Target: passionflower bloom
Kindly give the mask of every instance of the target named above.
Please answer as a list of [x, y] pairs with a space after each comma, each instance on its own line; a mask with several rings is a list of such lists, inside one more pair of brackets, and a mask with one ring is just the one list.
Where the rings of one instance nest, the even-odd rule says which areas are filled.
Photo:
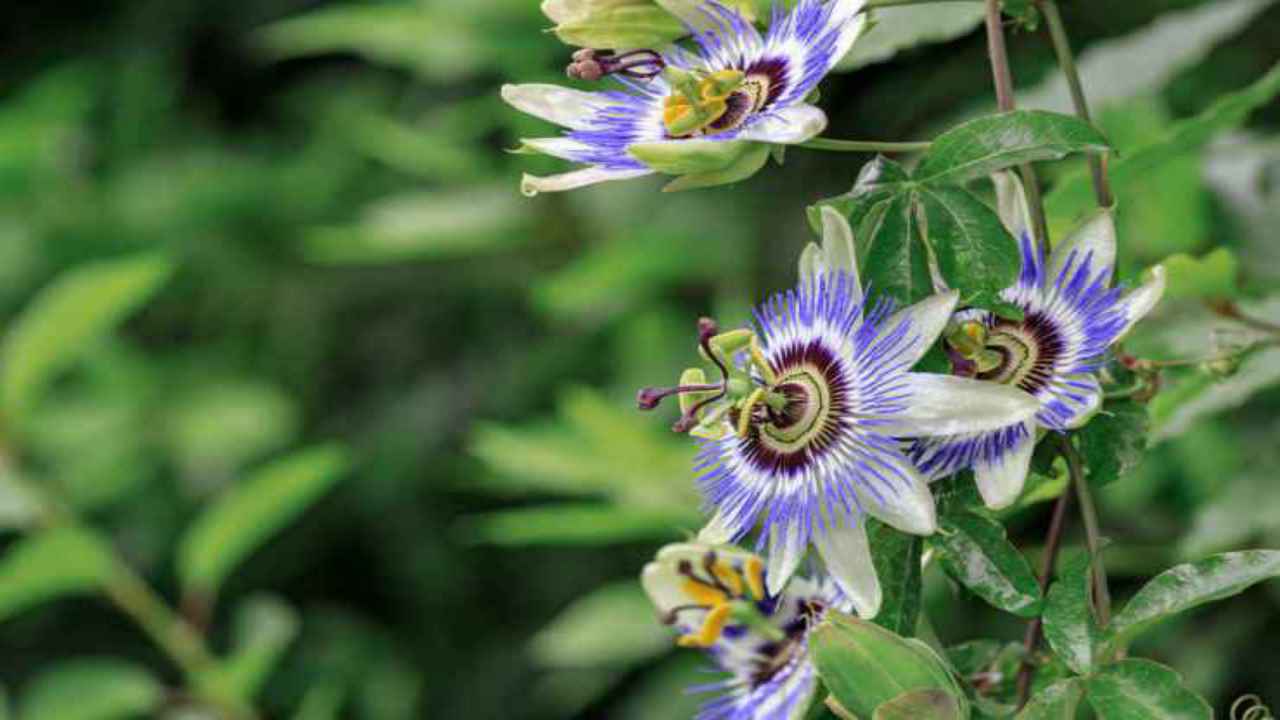
[[758, 556], [730, 547], [690, 543], [666, 546], [643, 570], [642, 583], [663, 621], [679, 630], [678, 645], [705, 650], [722, 670], [729, 674], [728, 679], [696, 689], [722, 693], [702, 707], [698, 720], [791, 720], [805, 716], [819, 682], [808, 649], [809, 632], [829, 609], [848, 611], [849, 603], [832, 582], [796, 577], [780, 592], [767, 591], [765, 563]]
[[768, 591], [778, 594], [813, 543], [838, 585], [865, 618], [877, 613], [881, 597], [861, 516], [865, 512], [909, 533], [930, 534], [937, 528], [934, 502], [925, 480], [906, 456], [898, 439], [993, 430], [1030, 419], [1038, 405], [1016, 388], [972, 379], [910, 371], [944, 330], [958, 299], [955, 292], [942, 293], [894, 313], [888, 301], [871, 304], [865, 299], [856, 270], [852, 233], [844, 217], [828, 207], [822, 210], [824, 246], [810, 245], [802, 256], [798, 287], [773, 297], [755, 311], [755, 327], [719, 334], [711, 320], [701, 322], [699, 341], [704, 355], [720, 369], [721, 381], [709, 384], [700, 369], [686, 370], [677, 388], [641, 390], [638, 400], [642, 408], [654, 408], [662, 398], [678, 394], [683, 413], [675, 428], [703, 439], [697, 465], [699, 485], [713, 517], [701, 537], [715, 544], [733, 543], [760, 524], [760, 545], [768, 544]]
[[804, 101], [865, 28], [864, 0], [801, 0], [788, 15], [776, 10], [771, 26], [764, 36], [736, 10], [712, 0], [704, 0], [699, 10], [708, 20], [706, 30], [688, 27], [696, 50], [672, 46], [661, 52], [648, 49], [620, 52], [585, 49], [576, 53], [569, 74], [588, 81], [612, 75], [622, 86], [621, 91], [583, 92], [553, 85], [504, 85], [502, 98], [518, 109], [569, 129], [562, 137], [524, 140], [523, 148], [585, 165], [582, 169], [548, 177], [524, 176], [521, 189], [527, 194], [572, 189], [606, 181], [628, 179], [659, 172], [684, 176], [667, 187], [675, 189], [731, 182], [751, 175], [766, 162], [771, 144], [798, 144], [813, 138], [827, 126], [824, 112]]
[[1059, 432], [1082, 426], [1099, 410], [1103, 395], [1096, 374], [1106, 351], [1155, 306], [1165, 289], [1164, 268], [1156, 266], [1147, 282], [1128, 294], [1111, 286], [1116, 254], [1115, 226], [1110, 211], [1099, 211], [1057, 246], [1046, 261], [1033, 239], [1025, 195], [1020, 181], [1010, 173], [995, 176], [999, 214], [1021, 248], [1022, 268], [1016, 283], [1002, 292], [1002, 299], [1021, 308], [1025, 318], [1016, 322], [979, 309], [958, 313], [947, 339], [955, 372], [1021, 389], [1035, 398], [1039, 408], [1034, 418], [991, 431], [967, 432], [944, 437], [920, 438], [913, 443], [909, 453], [922, 472], [934, 479], [971, 467], [985, 504], [997, 510], [1015, 502], [1025, 482], [1039, 427]]

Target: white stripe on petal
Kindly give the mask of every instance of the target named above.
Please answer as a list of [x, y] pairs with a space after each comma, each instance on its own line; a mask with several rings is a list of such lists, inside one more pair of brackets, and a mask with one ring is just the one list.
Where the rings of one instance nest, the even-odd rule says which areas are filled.
[[1097, 412], [1102, 405], [1103, 393], [1096, 376], [1086, 373], [1077, 374], [1054, 378], [1050, 385], [1038, 392], [1043, 407], [1037, 418], [1041, 425], [1060, 430], [1079, 428], [1088, 422]]
[[1070, 261], [1073, 273], [1088, 256], [1090, 263], [1090, 276], [1095, 277], [1103, 273], [1102, 284], [1109, 283], [1114, 269], [1116, 253], [1116, 231], [1112, 213], [1108, 210], [1099, 210], [1053, 249], [1049, 262], [1048, 274], [1046, 280], [1049, 284], [1057, 283], [1060, 275]]
[[543, 154], [563, 159], [574, 160], [581, 157], [583, 153], [590, 152], [591, 148], [578, 141], [565, 137], [558, 137], [554, 138], [543, 138], [521, 139], [521, 144]]
[[807, 545], [802, 538], [799, 524], [794, 521], [785, 525], [775, 524], [771, 529], [769, 540], [769, 549], [766, 570], [768, 591], [770, 595], [780, 594], [787, 582], [794, 573], [803, 557]]
[[554, 192], [565, 191], [609, 181], [630, 179], [652, 174], [653, 171], [647, 169], [631, 170], [610, 170], [595, 166], [591, 166], [579, 170], [548, 176], [523, 175], [520, 192], [531, 198], [541, 192]]
[[878, 432], [899, 437], [920, 437], [990, 431], [1025, 421], [1035, 415], [1041, 405], [1032, 396], [1014, 387], [973, 379], [924, 373], [908, 373], [906, 409], [888, 418], [888, 424], [877, 428]]
[[1151, 278], [1122, 299], [1126, 320], [1125, 326], [1118, 336], [1117, 340], [1122, 338], [1131, 330], [1134, 325], [1152, 310], [1162, 297], [1166, 283], [1166, 274], [1165, 269], [1162, 265], [1151, 268]]
[[827, 125], [827, 117], [820, 108], [807, 104], [800, 104], [756, 118], [736, 136], [740, 139], [779, 144], [797, 144], [805, 142], [822, 133]]
[[550, 84], [506, 84], [501, 87], [501, 97], [509, 104], [521, 111], [562, 126], [577, 130], [585, 129], [589, 124], [589, 120], [600, 110], [612, 104], [608, 98], [600, 94], [585, 92]]
[[842, 591], [852, 602], [859, 616], [868, 619], [873, 618], [879, 611], [882, 600], [882, 593], [871, 555], [865, 523], [840, 520], [832, 522], [824, 531], [815, 533], [814, 542], [829, 572]]
[[883, 501], [875, 496], [861, 483], [853, 483], [861, 508], [868, 514], [903, 532], [925, 536], [933, 534], [937, 529], [936, 505], [927, 481], [911, 463], [904, 458], [897, 458], [886, 453], [876, 459], [893, 466], [896, 471], [890, 473], [895, 481], [889, 489], [883, 493]]
[[902, 309], [890, 316], [883, 325], [884, 333], [891, 333], [904, 321], [909, 323], [910, 346], [905, 349], [901, 357], [907, 368], [913, 367], [935, 342], [945, 329], [951, 317], [960, 296], [955, 290], [933, 295], [915, 304]]
[[975, 481], [986, 506], [993, 510], [1003, 509], [1013, 504], [1022, 492], [1028, 472], [1035, 445], [1035, 422], [1028, 421], [1022, 424], [1027, 434], [1004, 454], [992, 460], [978, 458], [974, 464]]

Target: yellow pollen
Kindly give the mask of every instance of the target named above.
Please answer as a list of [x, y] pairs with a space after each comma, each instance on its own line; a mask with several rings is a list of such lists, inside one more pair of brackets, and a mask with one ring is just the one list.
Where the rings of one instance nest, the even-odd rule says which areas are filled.
[[750, 429], [752, 412], [755, 406], [765, 397], [766, 393], [765, 388], [758, 388], [750, 394], [744, 402], [739, 415], [737, 427], [737, 434], [741, 437], [746, 438]]
[[727, 603], [729, 598], [722, 590], [693, 579], [685, 579], [682, 590], [696, 605], [705, 606], [717, 606]]
[[763, 600], [765, 597], [765, 590], [763, 578], [764, 565], [760, 558], [753, 556], [746, 561], [743, 574], [752, 597], [756, 600]]
[[699, 647], [704, 648], [712, 646], [721, 635], [726, 625], [731, 612], [731, 607], [727, 604], [720, 604], [711, 609], [707, 614], [701, 627], [698, 632], [682, 636], [677, 639], [677, 644], [682, 647]]
[[736, 598], [742, 596], [744, 588], [742, 579], [733, 567], [727, 561], [720, 560], [712, 565], [712, 570], [716, 578], [728, 589], [731, 596]]

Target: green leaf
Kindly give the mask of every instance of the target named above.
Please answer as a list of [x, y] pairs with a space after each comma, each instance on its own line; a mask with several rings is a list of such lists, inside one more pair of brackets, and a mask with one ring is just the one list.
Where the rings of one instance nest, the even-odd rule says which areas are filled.
[[0, 560], [0, 621], [41, 603], [63, 595], [89, 593], [98, 589], [108, 581], [116, 568], [113, 553], [103, 539], [85, 529], [65, 527], [30, 535], [16, 542]]
[[1114, 618], [1109, 628], [1112, 643], [1121, 648], [1134, 637], [1160, 621], [1198, 606], [1235, 595], [1259, 582], [1280, 576], [1280, 550], [1250, 550], [1219, 554], [1196, 562], [1179, 565], [1156, 576], [1136, 594]]
[[[826, 206], [832, 207], [848, 219], [852, 228], [857, 230], [867, 214], [877, 203], [903, 191], [903, 184], [910, 182], [910, 176], [902, 165], [882, 155], [879, 155], [860, 169], [858, 177], [853, 188], [847, 193], [823, 199], [807, 208], [807, 219], [815, 234], [822, 235], [821, 207]], [[855, 241], [859, 244], [858, 253], [860, 262], [865, 253], [866, 239], [855, 235]]]
[[68, 369], [99, 339], [110, 332], [157, 291], [171, 273], [172, 264], [161, 255], [148, 254], [124, 259], [98, 262], [80, 266], [61, 275], [39, 293], [17, 320], [0, 349], [0, 403], [9, 422], [21, 422], [58, 374]]
[[346, 449], [338, 445], [325, 445], [311, 448], [275, 461], [257, 470], [247, 479], [228, 491], [203, 512], [182, 538], [178, 551], [178, 572], [184, 587], [200, 595], [213, 595], [236, 566], [273, 535], [300, 515], [346, 472], [350, 463]]
[[938, 186], [923, 186], [917, 195], [925, 220], [926, 238], [936, 257], [939, 270], [949, 286], [961, 290], [964, 304], [976, 297], [993, 298], [1016, 281], [1020, 270], [1020, 257], [1017, 243], [993, 210], [968, 191], [960, 187]]
[[1186, 298], [1200, 299], [1233, 298], [1239, 294], [1238, 284], [1239, 262], [1234, 253], [1228, 248], [1220, 247], [1200, 257], [1183, 254], [1172, 255], [1161, 263], [1167, 269], [1165, 299]]
[[[1270, 102], [1280, 91], [1280, 62], [1262, 77], [1244, 89], [1224, 96], [1200, 114], [1175, 124], [1162, 138], [1116, 159], [1108, 165], [1108, 173], [1114, 192], [1121, 202], [1149, 176], [1161, 173], [1165, 165], [1201, 148], [1219, 133], [1240, 126], [1254, 110]], [[1052, 217], [1075, 218], [1093, 206], [1089, 174], [1080, 172], [1063, 179], [1045, 199], [1047, 213]]]
[[941, 3], [927, 7], [910, 6], [875, 8], [869, 30], [855, 43], [850, 51], [836, 66], [836, 71], [849, 71], [872, 64], [889, 60], [900, 52], [922, 44], [944, 42], [966, 35], [981, 24], [984, 16], [984, 8], [972, 3]]
[[1004, 527], [996, 521], [967, 510], [959, 510], [945, 514], [940, 519], [940, 532], [931, 539], [944, 569], [960, 583], [995, 607], [1027, 619], [1040, 614], [1042, 599], [1038, 582], [1024, 556], [1008, 541]]
[[19, 720], [125, 720], [145, 715], [150, 717], [164, 698], [164, 690], [160, 683], [145, 669], [123, 661], [108, 658], [94, 659], [87, 658], [67, 661], [37, 676], [22, 693], [18, 716]]
[[238, 697], [250, 698], [256, 695], [297, 635], [300, 623], [296, 611], [280, 599], [269, 596], [256, 596], [248, 599], [238, 608], [234, 622], [232, 652], [218, 668], [223, 678], [219, 686], [233, 688]]
[[882, 605], [873, 622], [901, 636], [910, 637], [915, 634], [921, 603], [922, 573], [921, 555], [923, 543], [920, 537], [900, 531], [869, 517], [866, 521], [873, 562], [882, 590]]
[[865, 241], [865, 256], [859, 259], [860, 272], [872, 298], [888, 296], [902, 305], [912, 304], [932, 294], [933, 288], [927, 255], [914, 207], [914, 193], [902, 193], [881, 201], [873, 206], [855, 229], [855, 238], [859, 238], [859, 250]]
[[1076, 678], [1059, 681], [1045, 688], [1032, 697], [1022, 711], [1018, 713], [1017, 720], [1075, 720], [1078, 708], [1084, 693], [1082, 681]]
[[905, 639], [875, 624], [830, 610], [811, 635], [810, 650], [825, 685], [841, 706], [860, 717], [870, 715], [882, 704], [912, 690], [941, 690], [958, 698], [961, 694], [947, 665], [925, 644], [915, 639]]
[[671, 540], [688, 531], [695, 531], [704, 521], [694, 507], [685, 512], [674, 509], [647, 509], [596, 503], [562, 503], [558, 504], [494, 512], [469, 518], [462, 526], [463, 534], [472, 541], [508, 546], [604, 544], [664, 539]]
[[948, 692], [936, 689], [926, 689], [906, 692], [883, 704], [876, 708], [872, 716], [872, 720], [961, 720], [967, 717], [962, 700]]
[[1002, 169], [1028, 162], [1059, 159], [1073, 153], [1103, 153], [1109, 150], [1109, 143], [1094, 127], [1076, 117], [1040, 111], [1012, 111], [968, 121], [935, 138], [914, 174], [917, 181], [932, 183], [960, 183], [985, 176]]
[[1081, 452], [1085, 463], [1085, 473], [1090, 483], [1101, 486], [1113, 482], [1136, 468], [1143, 458], [1146, 450], [1149, 421], [1147, 407], [1143, 404], [1127, 400], [1108, 402], [1101, 412], [1077, 433]]
[[1092, 571], [1088, 553], [1081, 552], [1064, 562], [1056, 580], [1050, 587], [1043, 617], [1043, 626], [1046, 639], [1057, 655], [1076, 673], [1086, 674], [1092, 671], [1098, 659], [1098, 651], [1102, 637], [1092, 611], [1091, 588]]
[[652, 604], [637, 581], [624, 581], [596, 589], [575, 601], [558, 615], [530, 641], [529, 652], [539, 666], [557, 668], [594, 668], [609, 666], [625, 668], [660, 654], [672, 646], [673, 638], [659, 626]]
[[1101, 720], [1212, 720], [1213, 711], [1205, 700], [1184, 686], [1179, 675], [1170, 668], [1148, 660], [1138, 659], [1127, 659], [1103, 668], [1097, 674], [1085, 679], [1089, 703]]

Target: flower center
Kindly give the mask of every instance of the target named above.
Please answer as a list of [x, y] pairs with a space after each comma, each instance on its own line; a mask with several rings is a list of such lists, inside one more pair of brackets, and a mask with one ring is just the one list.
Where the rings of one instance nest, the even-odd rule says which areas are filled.
[[738, 70], [723, 70], [711, 73], [696, 73], [667, 67], [665, 75], [674, 90], [663, 101], [663, 122], [668, 135], [674, 138], [686, 138], [723, 132], [737, 128], [768, 102], [773, 81], [769, 75], [763, 72], [746, 75]]
[[970, 375], [980, 379], [1015, 386], [1034, 395], [1052, 380], [1057, 361], [1063, 351], [1064, 345], [1059, 330], [1051, 319], [1042, 313], [1028, 312], [1022, 322], [1016, 322], [999, 319], [989, 326], [976, 322], [967, 323], [949, 337], [949, 344], [957, 361], [956, 368], [958, 374]]

